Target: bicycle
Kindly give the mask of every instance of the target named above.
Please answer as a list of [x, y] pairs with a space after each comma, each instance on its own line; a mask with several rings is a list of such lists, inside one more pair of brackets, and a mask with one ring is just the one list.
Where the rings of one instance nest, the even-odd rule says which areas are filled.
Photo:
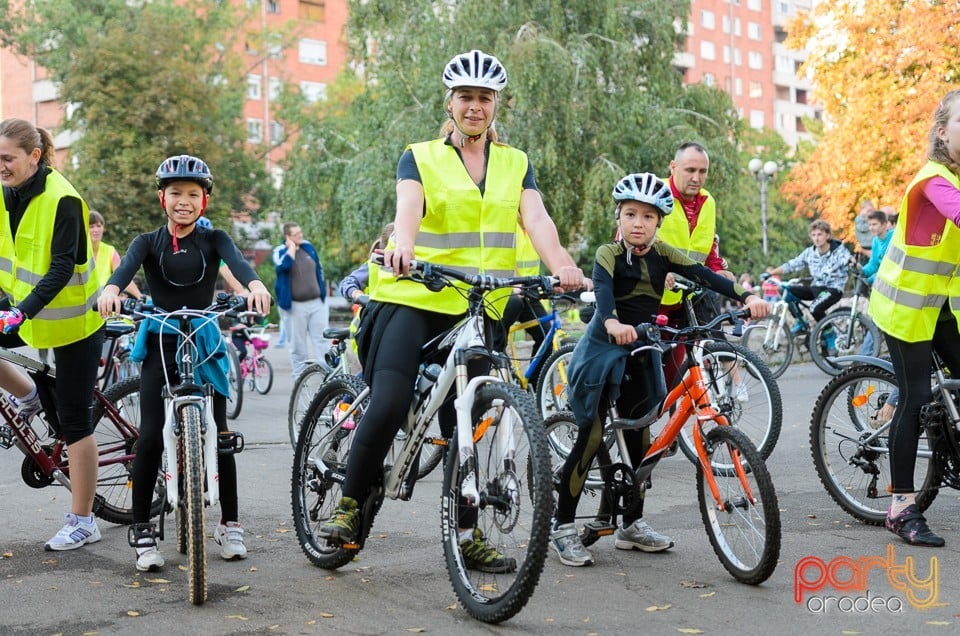
[[100, 361], [100, 368], [97, 379], [97, 384], [101, 391], [105, 391], [114, 384], [130, 378], [138, 377], [140, 373], [140, 363], [132, 361], [130, 357], [134, 345], [135, 327], [130, 321], [112, 320], [108, 322], [107, 336], [105, 340], [104, 351]]
[[346, 354], [352, 335], [349, 328], [328, 328], [323, 331], [323, 337], [330, 341], [330, 346], [325, 354], [325, 362], [311, 361], [297, 377], [292, 388], [288, 408], [288, 428], [291, 447], [296, 447], [297, 439], [303, 420], [312, 400], [320, 386], [330, 377], [337, 375], [351, 375], [348, 356]]
[[[394, 458], [388, 461], [361, 508], [357, 544], [330, 545], [316, 533], [332, 514], [338, 502], [353, 431], [361, 425], [370, 390], [351, 376], [334, 375], [317, 391], [298, 438], [292, 477], [292, 505], [300, 546], [313, 565], [334, 570], [350, 562], [363, 546], [384, 498], [410, 500], [418, 473], [411, 469], [425, 445], [446, 446], [441, 506], [442, 541], [446, 567], [459, 602], [471, 616], [488, 623], [498, 623], [515, 615], [527, 603], [539, 580], [545, 560], [552, 503], [550, 493], [550, 463], [544, 430], [530, 395], [512, 382], [508, 360], [484, 342], [484, 292], [517, 285], [553, 288], [556, 279], [536, 277], [499, 278], [466, 274], [453, 268], [422, 262], [411, 262], [414, 279], [437, 290], [461, 280], [467, 287], [458, 287], [469, 301], [465, 319], [424, 346], [418, 389], [403, 426], [406, 436]], [[515, 571], [497, 574], [468, 571], [461, 556], [458, 516], [463, 503], [479, 512], [476, 527], [500, 553], [517, 561]], [[457, 421], [450, 439], [427, 437], [428, 428], [455, 385]], [[495, 366], [492, 374], [468, 377], [467, 364], [470, 360], [489, 361]]]
[[[843, 361], [849, 365], [825, 386], [818, 398], [811, 417], [810, 432], [811, 453], [818, 476], [833, 500], [846, 512], [857, 519], [871, 525], [883, 525], [891, 500], [889, 453], [889, 431], [892, 421], [892, 412], [887, 413], [883, 408], [897, 386], [892, 364], [886, 360], [864, 356], [848, 356]], [[932, 381], [933, 401], [921, 408], [920, 419], [921, 429], [914, 477], [915, 483], [922, 484], [917, 494], [916, 503], [921, 512], [929, 507], [943, 485], [960, 490], [960, 410], [957, 402], [960, 389], [960, 380], [949, 378], [940, 358], [934, 352]]]
[[[599, 508], [580, 533], [585, 547], [616, 531], [618, 517], [637, 512], [643, 492], [654, 469], [684, 428], [689, 428], [697, 459], [697, 488], [701, 518], [714, 551], [726, 570], [740, 582], [756, 586], [768, 579], [776, 568], [781, 546], [781, 524], [776, 492], [763, 458], [745, 433], [730, 424], [728, 418], [712, 405], [698, 357], [693, 354], [694, 341], [716, 337], [718, 324], [729, 321], [739, 330], [742, 318], [749, 316], [749, 309], [723, 313], [705, 326], [695, 325], [678, 329], [666, 327], [666, 316], [659, 317], [656, 324], [637, 325], [638, 342], [631, 346], [631, 356], [646, 351], [664, 352], [668, 346], [684, 346], [687, 366], [682, 382], [669, 391], [665, 399], [645, 415], [635, 419], [621, 418], [614, 403], [610, 405], [604, 424], [604, 434], [612, 436], [615, 442], [612, 448], [602, 444], [587, 476], [584, 488], [599, 495]], [[544, 421], [554, 465], [554, 485], [558, 485], [560, 472], [577, 436], [577, 425], [571, 412], [559, 412]], [[672, 411], [667, 422], [638, 464], [634, 463], [627, 449], [624, 430], [640, 431]], [[662, 339], [664, 334], [671, 336], [669, 342]]]
[[[791, 286], [800, 284], [802, 279], [796, 278], [780, 284], [780, 299], [773, 303], [770, 314], [744, 329], [743, 340], [746, 347], [757, 354], [764, 362], [770, 370], [773, 378], [780, 378], [791, 363], [795, 352], [801, 345], [794, 341], [799, 340], [808, 351], [813, 350], [810, 330], [807, 326], [815, 323], [810, 310], [810, 301], [798, 300], [789, 302], [783, 299]], [[794, 319], [790, 309], [791, 302], [802, 312], [806, 325], [794, 333], [791, 329], [794, 325]], [[767, 280], [770, 275], [764, 274], [760, 279]]]
[[228, 344], [227, 348], [228, 364], [229, 369], [228, 374], [229, 395], [227, 397], [227, 418], [233, 420], [238, 418], [242, 409], [244, 393], [244, 384], [242, 371], [238, 353], [236, 349]]
[[[108, 522], [123, 525], [131, 523], [133, 518], [130, 484], [135, 445], [139, 435], [139, 377], [133, 377], [113, 384], [103, 392], [98, 386], [94, 388], [92, 419], [98, 455], [98, 476], [92, 514]], [[35, 383], [43, 410], [28, 421], [20, 417], [4, 392], [0, 391], [0, 450], [15, 446], [25, 455], [21, 468], [21, 477], [26, 485], [38, 489], [57, 484], [70, 490], [70, 468], [66, 442], [62, 437], [55, 393], [56, 372], [48, 364], [11, 350], [0, 348], [0, 357], [26, 371]], [[106, 339], [115, 341], [126, 332], [128, 325], [107, 322]], [[158, 515], [163, 504], [159, 486], [151, 507], [151, 515]]]
[[[199, 358], [196, 336], [200, 329], [210, 324], [216, 325], [221, 316], [233, 316], [247, 301], [242, 297], [219, 292], [214, 303], [205, 309], [199, 310], [185, 308], [171, 311], [133, 301], [124, 301], [123, 312], [158, 324], [161, 333], [180, 336], [181, 341], [177, 347], [177, 364], [180, 381], [176, 384], [166, 375], [163, 393], [165, 418], [163, 430], [164, 483], [163, 491], [166, 504], [159, 522], [157, 537], [164, 539], [164, 517], [167, 512], [174, 511], [178, 552], [188, 555], [188, 599], [192, 604], [201, 605], [207, 598], [207, 581], [205, 539], [205, 505], [215, 505], [219, 500], [218, 454], [241, 453], [244, 447], [242, 434], [238, 432], [210, 433], [218, 431], [213, 416], [213, 385], [196, 383], [195, 370], [210, 358]], [[136, 540], [140, 524], [134, 524], [129, 528], [128, 539], [131, 547], [137, 547]]]
[[239, 365], [241, 382], [245, 384], [246, 390], [255, 390], [262, 395], [266, 395], [272, 387], [274, 379], [274, 371], [271, 363], [264, 354], [270, 343], [270, 335], [266, 330], [277, 325], [267, 324], [262, 325], [253, 333], [248, 321], [257, 319], [261, 316], [255, 312], [241, 312], [238, 316], [238, 324], [230, 328], [231, 334], [231, 344], [235, 349], [241, 342], [245, 350], [245, 354]]
[[[865, 300], [869, 297], [870, 285], [859, 266], [854, 266], [855, 282], [854, 289], [849, 310], [833, 310], [813, 326], [810, 335], [811, 342], [821, 342], [831, 329], [835, 337], [835, 354], [831, 356], [824, 356], [820, 347], [813, 347], [809, 349], [812, 360], [819, 368], [830, 375], [838, 375], [844, 368], [843, 364], [837, 361], [837, 356], [864, 355], [878, 358], [881, 351], [882, 335], [877, 327], [861, 308], [861, 299]], [[872, 346], [869, 351], [862, 351], [868, 332], [872, 339]]]

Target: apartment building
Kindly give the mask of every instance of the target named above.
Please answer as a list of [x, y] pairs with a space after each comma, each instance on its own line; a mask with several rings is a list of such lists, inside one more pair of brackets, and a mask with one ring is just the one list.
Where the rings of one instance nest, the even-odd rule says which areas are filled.
[[752, 127], [759, 129], [765, 127], [775, 129], [791, 147], [807, 134], [802, 122], [803, 117], [820, 117], [819, 110], [809, 103], [810, 82], [798, 75], [798, 68], [805, 58], [805, 52], [787, 49], [783, 43], [787, 37], [786, 24], [798, 11], [810, 10], [817, 0], [692, 0], [687, 27], [688, 37], [685, 50], [677, 54], [673, 63], [682, 72], [684, 83], [700, 83], [721, 88], [730, 95], [741, 116]]
[[[284, 82], [296, 82], [308, 100], [325, 99], [327, 85], [346, 64], [346, 44], [343, 38], [343, 30], [347, 17], [347, 0], [229, 0], [235, 4], [244, 4], [253, 12], [239, 41], [233, 45], [251, 60], [249, 73], [246, 78], [246, 97], [243, 114], [249, 143], [264, 144], [268, 149], [265, 160], [267, 169], [279, 179], [279, 163], [289, 146], [281, 123], [275, 120], [273, 102]], [[15, 117], [26, 119], [54, 133], [58, 156], [61, 162], [72, 140], [67, 134], [58, 131], [67, 107], [56, 86], [49, 78], [45, 70], [30, 59], [14, 54], [10, 49], [0, 49], [0, 119]], [[283, 51], [270, 51], [265, 57], [259, 50], [265, 46], [269, 49], [269, 40], [263, 34], [294, 22], [295, 46]]]

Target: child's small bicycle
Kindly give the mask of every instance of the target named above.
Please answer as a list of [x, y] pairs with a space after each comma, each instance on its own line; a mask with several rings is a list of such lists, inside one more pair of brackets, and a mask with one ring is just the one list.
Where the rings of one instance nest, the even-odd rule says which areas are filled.
[[230, 328], [232, 344], [238, 351], [240, 366], [239, 366], [241, 381], [245, 383], [247, 390], [253, 389], [262, 395], [266, 395], [272, 387], [274, 376], [273, 366], [263, 353], [269, 348], [271, 336], [266, 330], [276, 326], [272, 324], [263, 324], [256, 328], [252, 326], [261, 316], [255, 312], [241, 312], [238, 316], [238, 323]]

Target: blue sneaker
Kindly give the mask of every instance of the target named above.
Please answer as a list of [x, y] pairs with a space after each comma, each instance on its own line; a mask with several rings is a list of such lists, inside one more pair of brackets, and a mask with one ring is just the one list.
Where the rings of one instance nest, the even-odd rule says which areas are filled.
[[797, 320], [793, 325], [790, 330], [791, 335], [796, 335], [808, 332], [808, 326], [806, 322], [801, 320]]

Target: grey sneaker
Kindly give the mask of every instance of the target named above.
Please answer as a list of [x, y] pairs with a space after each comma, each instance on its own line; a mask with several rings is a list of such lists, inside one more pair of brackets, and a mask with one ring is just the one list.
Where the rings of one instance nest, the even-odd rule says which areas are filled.
[[579, 567], [592, 565], [594, 561], [591, 553], [583, 546], [577, 530], [574, 523], [568, 523], [556, 527], [550, 534], [550, 544], [559, 556], [561, 563], [568, 566]]
[[657, 552], [666, 550], [674, 546], [673, 540], [669, 537], [656, 532], [644, 521], [640, 519], [626, 527], [620, 526], [615, 533], [615, 548], [626, 550], [640, 550], [646, 552]]
[[228, 522], [224, 525], [218, 525], [215, 530], [214, 535], [215, 542], [220, 545], [220, 554], [222, 559], [227, 560], [238, 560], [246, 558], [247, 552], [243, 539], [244, 533], [243, 529], [238, 522]]
[[733, 392], [735, 399], [739, 402], [744, 403], [748, 402], [750, 398], [748, 389], [744, 383], [735, 384], [733, 388]]

